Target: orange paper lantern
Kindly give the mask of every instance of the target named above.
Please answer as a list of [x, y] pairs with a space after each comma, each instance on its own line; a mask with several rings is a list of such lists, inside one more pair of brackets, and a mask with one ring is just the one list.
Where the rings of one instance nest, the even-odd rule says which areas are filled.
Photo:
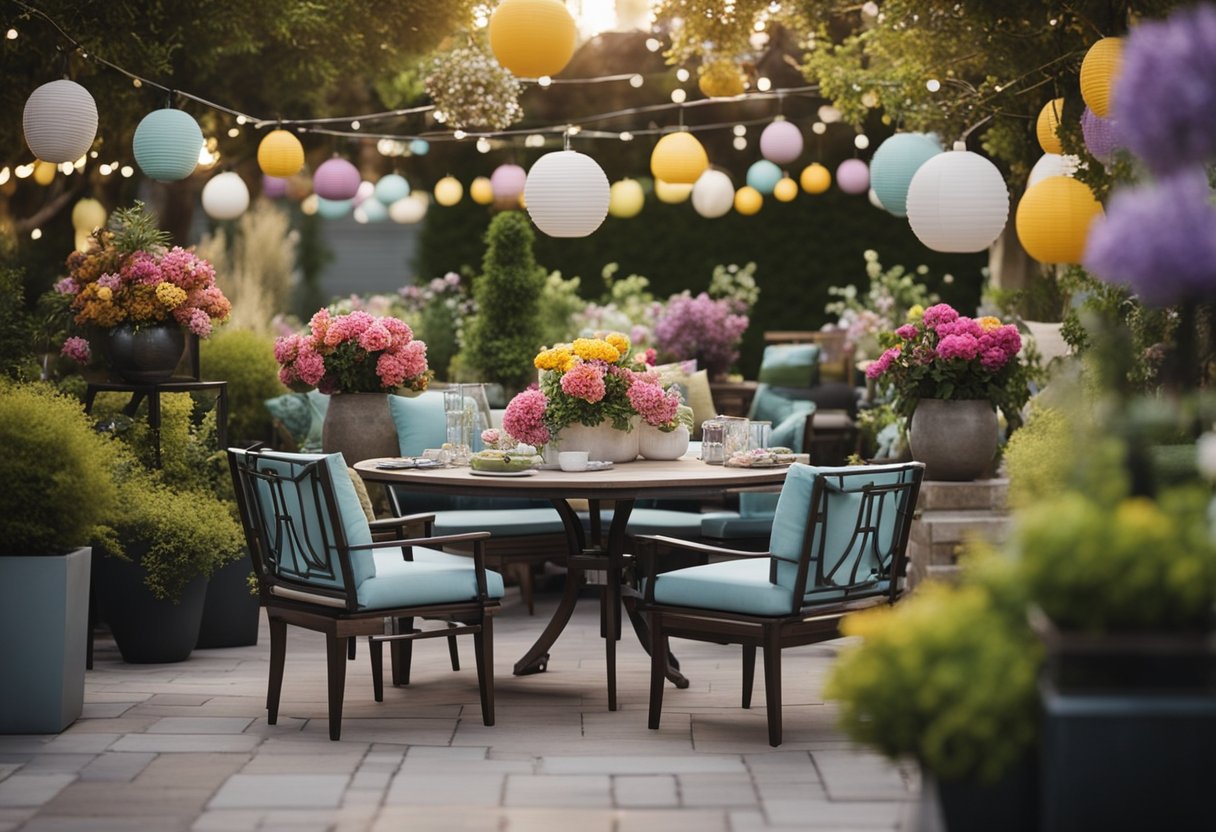
[[1121, 38], [1110, 37], [1099, 40], [1091, 47], [1083, 60], [1080, 71], [1080, 88], [1082, 97], [1089, 109], [1096, 115], [1105, 118], [1109, 116], [1111, 90], [1120, 66], [1123, 42]]
[[1036, 123], [1036, 132], [1038, 140], [1045, 153], [1063, 154], [1063, 149], [1057, 133], [1064, 106], [1064, 98], [1056, 98], [1046, 103], [1041, 110]]

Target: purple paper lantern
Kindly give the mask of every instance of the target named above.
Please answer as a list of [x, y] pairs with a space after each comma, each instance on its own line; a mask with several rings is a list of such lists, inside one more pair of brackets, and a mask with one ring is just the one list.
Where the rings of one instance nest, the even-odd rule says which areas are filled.
[[494, 170], [490, 178], [492, 192], [495, 200], [507, 201], [516, 200], [523, 193], [528, 174], [522, 167], [512, 164], [503, 164]]
[[770, 123], [762, 132], [759, 143], [761, 155], [766, 159], [778, 165], [788, 164], [798, 158], [803, 149], [803, 137], [798, 127], [786, 120], [780, 120]]
[[339, 157], [334, 157], [321, 164], [314, 174], [313, 187], [316, 194], [323, 199], [334, 201], [352, 200], [357, 193], [362, 180], [359, 171], [351, 162]]
[[286, 196], [287, 192], [287, 179], [263, 174], [262, 180], [262, 195], [269, 199], [278, 199]]
[[1116, 125], [1113, 120], [1099, 116], [1086, 107], [1081, 117], [1081, 125], [1085, 144], [1090, 153], [1098, 160], [1105, 164], [1110, 161], [1115, 150], [1121, 146]]
[[850, 194], [866, 194], [869, 190], [869, 169], [865, 162], [859, 159], [849, 159], [842, 162], [838, 167], [836, 173], [836, 182], [841, 191]]

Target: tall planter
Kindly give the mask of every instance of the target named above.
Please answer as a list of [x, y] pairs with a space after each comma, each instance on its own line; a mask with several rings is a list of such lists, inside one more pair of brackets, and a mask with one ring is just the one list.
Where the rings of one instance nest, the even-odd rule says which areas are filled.
[[394, 457], [400, 454], [398, 435], [389, 408], [387, 393], [340, 393], [331, 396], [322, 427], [322, 448], [326, 453], [341, 452], [348, 466], [369, 458]]
[[146, 571], [137, 563], [112, 557], [98, 558], [95, 584], [97, 601], [103, 618], [109, 626], [124, 661], [131, 663], [167, 663], [183, 661], [188, 658], [198, 640], [207, 586], [207, 577], [199, 576], [189, 582], [178, 601], [161, 600], [155, 597], [145, 584]]
[[0, 647], [0, 672], [5, 680], [0, 685], [0, 733], [58, 733], [70, 725], [81, 715], [83, 704], [88, 618], [91, 549], [85, 547], [61, 556], [0, 556]]
[[639, 454], [639, 440], [640, 430], [636, 419], [632, 430], [624, 431], [615, 429], [610, 421], [606, 420], [593, 427], [575, 423], [564, 427], [559, 431], [556, 444], [558, 451], [586, 451], [590, 460], [620, 463], [635, 461]]
[[970, 832], [975, 829], [990, 832], [1034, 832], [1038, 827], [1038, 774], [1035, 755], [1028, 754], [993, 783], [987, 783], [971, 778], [941, 781], [922, 767], [922, 792], [914, 828], [918, 832]]
[[134, 383], [153, 383], [167, 380], [172, 376], [184, 354], [186, 339], [183, 330], [174, 321], [158, 324], [135, 327], [127, 323], [121, 324], [109, 331], [103, 352], [106, 360], [112, 371], [126, 381]]
[[925, 478], [932, 480], [965, 481], [977, 479], [990, 470], [998, 447], [999, 439], [999, 425], [996, 412], [991, 402], [983, 399], [962, 400], [921, 399], [909, 423], [909, 444], [913, 459], [926, 464]]
[[239, 559], [226, 563], [214, 572], [208, 580], [196, 649], [248, 646], [257, 644], [260, 606], [258, 596], [251, 593], [247, 579], [253, 570], [251, 557], [247, 553]]

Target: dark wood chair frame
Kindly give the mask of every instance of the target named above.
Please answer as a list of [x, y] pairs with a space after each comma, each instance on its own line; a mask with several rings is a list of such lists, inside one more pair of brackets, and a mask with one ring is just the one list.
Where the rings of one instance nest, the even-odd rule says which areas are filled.
[[[288, 624], [326, 634], [329, 739], [340, 740], [346, 667], [356, 637], [369, 636], [375, 701], [383, 701], [383, 642], [390, 642], [394, 684], [408, 683], [413, 640], [447, 637], [452, 648], [457, 634], [473, 635], [483, 723], [494, 725], [493, 642], [492, 616], [499, 610], [498, 600], [489, 598], [482, 547], [490, 535], [486, 532], [436, 537], [409, 538], [351, 546], [346, 537], [328, 470], [323, 461], [299, 466], [299, 473], [290, 478], [257, 466], [260, 452], [228, 450], [228, 455], [240, 514], [257, 579], [261, 603], [266, 609], [270, 627], [271, 649], [267, 698], [268, 724], [276, 724], [282, 686]], [[438, 548], [451, 544], [471, 544], [478, 598], [455, 603], [380, 609], [359, 609], [351, 557], [370, 557], [374, 549], [397, 548], [406, 560], [412, 560], [412, 546]], [[343, 588], [328, 588], [279, 574], [278, 558], [288, 537], [314, 574], [332, 577], [341, 574]], [[311, 538], [309, 530], [288, 513], [283, 495], [286, 487], [313, 501], [319, 517], [328, 518], [328, 530], [321, 524], [319, 540]], [[273, 530], [263, 524], [261, 482], [272, 502]], [[414, 618], [437, 619], [447, 623], [443, 629], [421, 630], [413, 627]], [[458, 667], [453, 649], [453, 668]]]
[[[707, 556], [770, 559], [769, 581], [776, 583], [778, 559], [767, 552], [758, 553], [705, 545], [663, 536], [640, 536], [639, 558], [645, 574], [644, 592], [637, 603], [639, 610], [649, 614], [651, 669], [648, 726], [659, 729], [670, 637], [743, 646], [742, 708], [750, 708], [757, 647], [763, 652], [769, 744], [776, 748], [782, 741], [781, 687], [781, 649], [838, 639], [840, 621], [848, 613], [871, 606], [894, 603], [903, 592], [908, 537], [925, 467], [913, 462], [909, 481], [890, 485], [869, 484], [850, 488], [846, 481], [867, 475], [865, 469], [816, 477], [809, 502], [807, 524], [794, 581], [792, 609], [784, 615], [764, 616], [657, 603], [654, 598], [658, 546], [691, 551]], [[813, 547], [815, 529], [827, 529], [829, 491], [852, 491], [862, 494], [848, 547], [842, 552], [826, 552], [826, 534], [818, 534], [818, 545]], [[845, 574], [845, 555], [859, 546], [868, 546], [879, 565], [876, 574], [859, 576], [860, 557]], [[879, 533], [890, 500], [897, 514], [891, 542], [883, 552]], [[843, 597], [816, 602], [812, 598], [816, 589], [844, 591]], [[886, 592], [876, 593], [876, 579], [889, 581]], [[810, 585], [812, 601], [807, 600], [808, 581]]]

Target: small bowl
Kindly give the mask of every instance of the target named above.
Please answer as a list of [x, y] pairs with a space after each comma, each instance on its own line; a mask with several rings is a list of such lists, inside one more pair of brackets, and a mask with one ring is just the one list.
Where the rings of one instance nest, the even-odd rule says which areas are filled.
[[493, 451], [474, 454], [470, 459], [470, 467], [478, 471], [501, 472], [517, 472], [527, 470], [535, 466], [539, 458], [534, 455], [514, 455], [508, 452]]

